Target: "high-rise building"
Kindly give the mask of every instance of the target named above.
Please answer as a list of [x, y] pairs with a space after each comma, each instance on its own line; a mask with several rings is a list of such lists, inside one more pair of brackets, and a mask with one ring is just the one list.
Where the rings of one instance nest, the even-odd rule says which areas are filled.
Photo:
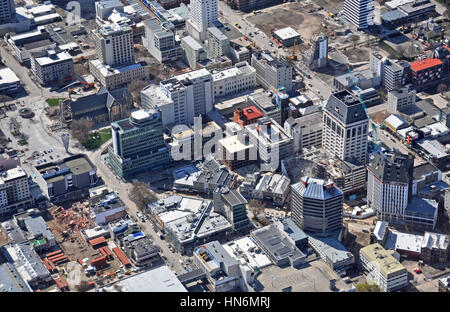
[[359, 29], [365, 29], [372, 25], [373, 25], [374, 13], [374, 0], [344, 0], [344, 16], [346, 20], [355, 26]]
[[310, 178], [305, 176], [301, 178], [301, 182], [291, 185], [292, 194], [291, 203], [292, 219], [296, 225], [305, 231], [311, 232], [320, 235], [326, 235], [334, 233], [341, 230], [343, 221], [342, 213], [343, 213], [343, 192], [337, 188], [331, 180], [325, 181], [321, 179]]
[[97, 30], [92, 31], [95, 42], [98, 59], [105, 65], [116, 66], [126, 65], [134, 63], [134, 51], [133, 32], [130, 26], [120, 25], [113, 23], [115, 24], [108, 24], [101, 27]]
[[14, 0], [0, 0], [0, 24], [6, 24], [10, 22], [15, 16], [15, 7]]
[[164, 126], [171, 124], [194, 124], [194, 118], [207, 113], [213, 110], [214, 96], [213, 78], [210, 72], [205, 69], [201, 69], [176, 76], [161, 82], [159, 87], [152, 85], [142, 90], [142, 104], [144, 109], [150, 109], [158, 106], [162, 116], [162, 121]]
[[354, 158], [363, 164], [366, 164], [367, 144], [367, 139], [369, 122], [364, 109], [359, 99], [358, 99], [347, 90], [342, 90], [331, 95], [325, 107], [323, 117], [323, 130], [322, 134], [323, 146], [332, 154], [343, 160], [347, 161]]
[[164, 143], [163, 135], [163, 131], [160, 114], [156, 109], [150, 109], [146, 111], [142, 110], [131, 113], [130, 118], [111, 123], [113, 143], [108, 149], [109, 157], [109, 162], [114, 171], [121, 177], [125, 178], [137, 173], [167, 165], [170, 161], [169, 153], [167, 148]]
[[292, 66], [288, 63], [282, 58], [275, 59], [271, 56], [269, 52], [260, 52], [252, 55], [251, 64], [256, 70], [256, 74], [257, 80], [264, 88], [269, 89], [273, 88], [278, 89], [284, 87], [289, 93], [292, 89], [293, 83], [293, 70]]
[[20, 166], [6, 170], [0, 171], [0, 216], [7, 215], [17, 211], [19, 208], [23, 208], [32, 203], [33, 201], [31, 196], [29, 183], [27, 175]]
[[208, 27], [207, 32], [207, 39], [206, 48], [208, 52], [211, 57], [216, 57], [229, 54], [230, 46], [230, 42], [228, 37], [224, 34], [216, 27]]
[[391, 156], [384, 156], [377, 154], [373, 160], [368, 166], [367, 197], [367, 203], [368, 207], [374, 209], [379, 220], [392, 222], [402, 220], [405, 214], [405, 210], [412, 197], [413, 165], [413, 159], [409, 156], [394, 152]]
[[213, 26], [218, 19], [218, 0], [191, 0], [190, 7], [189, 18], [195, 26], [197, 26], [199, 31], [206, 31], [208, 27]]
[[386, 60], [383, 65], [383, 87], [388, 91], [394, 90], [400, 87], [401, 87], [401, 82], [402, 68], [398, 65], [388, 60]]
[[186, 22], [186, 27], [189, 34], [197, 40], [202, 41], [206, 40], [207, 36], [207, 31], [208, 27], [215, 26], [215, 24], [218, 20], [218, 0], [191, 0], [190, 5], [189, 18]]

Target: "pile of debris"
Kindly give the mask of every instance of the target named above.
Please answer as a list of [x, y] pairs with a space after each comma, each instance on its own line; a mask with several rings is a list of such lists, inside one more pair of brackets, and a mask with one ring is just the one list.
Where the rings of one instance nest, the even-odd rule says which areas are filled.
[[73, 204], [71, 209], [66, 210], [62, 207], [58, 207], [55, 212], [53, 216], [57, 219], [59, 223], [63, 223], [65, 226], [65, 231], [62, 233], [64, 238], [70, 236], [70, 234], [75, 233], [79, 235], [80, 231], [86, 228], [90, 228], [94, 226], [94, 224], [90, 218], [89, 213], [89, 209], [88, 204], [80, 203]]

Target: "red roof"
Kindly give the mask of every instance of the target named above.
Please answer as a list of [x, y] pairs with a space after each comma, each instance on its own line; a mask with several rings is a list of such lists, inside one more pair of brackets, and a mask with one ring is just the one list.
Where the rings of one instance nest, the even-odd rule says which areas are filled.
[[91, 265], [93, 266], [97, 266], [95, 267], [103, 265], [106, 263], [106, 257], [104, 256], [102, 256], [91, 260]]
[[442, 46], [450, 52], [450, 47], [449, 47], [445, 45]]
[[126, 256], [123, 252], [119, 247], [115, 247], [112, 249], [113, 251], [121, 262], [122, 262], [123, 265], [130, 265], [130, 262]]
[[263, 114], [254, 106], [253, 106], [243, 109], [243, 113], [246, 117], [249, 120], [257, 118], [263, 117]]
[[100, 244], [105, 243], [106, 243], [106, 241], [104, 237], [103, 236], [93, 239], [92, 238], [89, 242], [93, 247]]
[[442, 64], [442, 61], [440, 59], [434, 58], [428, 58], [428, 59], [416, 61], [416, 62], [411, 63], [411, 69], [417, 72], [425, 69], [440, 65]]

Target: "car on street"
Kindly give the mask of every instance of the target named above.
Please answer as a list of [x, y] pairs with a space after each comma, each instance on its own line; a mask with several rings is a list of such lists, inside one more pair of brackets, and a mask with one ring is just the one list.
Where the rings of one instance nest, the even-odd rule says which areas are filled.
[[422, 272], [423, 271], [419, 268], [415, 268], [414, 271], [416, 274], [421, 274]]

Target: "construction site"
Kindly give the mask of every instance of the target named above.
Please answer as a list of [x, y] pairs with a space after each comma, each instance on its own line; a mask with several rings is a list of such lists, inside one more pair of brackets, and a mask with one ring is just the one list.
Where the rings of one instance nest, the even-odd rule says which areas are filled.
[[311, 1], [303, 1], [300, 3], [287, 3], [262, 10], [257, 14], [247, 15], [246, 20], [254, 25], [270, 37], [273, 31], [287, 27], [291, 27], [301, 35], [302, 45], [300, 46], [306, 48], [315, 34], [322, 33], [326, 33], [333, 39], [335, 35], [333, 30], [340, 26], [336, 21], [332, 19], [330, 14], [318, 5]]
[[67, 209], [60, 206], [54, 206], [49, 209], [49, 213], [52, 215], [53, 219], [47, 222], [49, 227], [55, 236], [59, 249], [53, 252], [47, 253], [42, 260], [44, 264], [51, 273], [60, 275], [54, 279], [61, 291], [68, 290], [80, 291], [80, 287], [91, 288], [97, 285], [101, 285], [113, 281], [116, 277], [120, 277], [131, 274], [130, 266], [131, 264], [125, 255], [114, 242], [106, 238], [109, 234], [105, 234], [104, 229], [96, 226], [90, 218], [89, 204], [77, 202]]

